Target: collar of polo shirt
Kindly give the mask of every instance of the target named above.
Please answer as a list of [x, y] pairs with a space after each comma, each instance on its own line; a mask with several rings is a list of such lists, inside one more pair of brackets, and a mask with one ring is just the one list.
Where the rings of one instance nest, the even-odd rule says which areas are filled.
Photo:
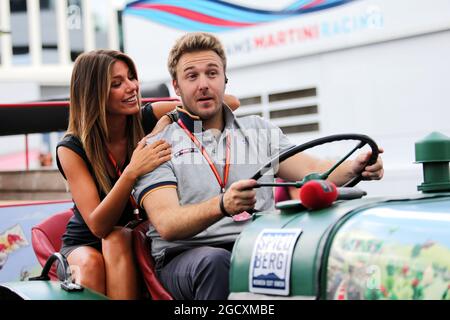
[[[180, 107], [177, 107], [178, 117], [184, 124], [191, 133], [197, 133], [204, 130], [202, 124], [202, 120], [197, 116]], [[224, 128], [229, 127], [235, 120], [234, 114], [229, 107], [225, 104], [223, 104], [224, 118], [225, 124]]]

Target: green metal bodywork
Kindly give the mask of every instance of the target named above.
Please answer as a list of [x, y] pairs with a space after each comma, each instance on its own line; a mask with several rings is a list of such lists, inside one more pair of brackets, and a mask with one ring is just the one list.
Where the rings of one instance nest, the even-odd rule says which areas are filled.
[[16, 282], [4, 283], [0, 285], [1, 295], [5, 295], [9, 296], [9, 299], [38, 300], [107, 300], [109, 299], [105, 296], [89, 289], [85, 288], [81, 291], [77, 291], [69, 292], [62, 289], [60, 281], [22, 281], [20, 282]]
[[361, 211], [336, 225], [329, 239], [327, 249], [323, 254], [323, 264], [320, 282], [326, 284], [326, 291], [321, 291], [321, 297], [327, 299], [386, 299], [395, 300], [450, 299], [450, 232], [450, 196], [443, 194], [436, 195], [432, 197], [388, 201]]
[[350, 211], [357, 207], [369, 205], [378, 201], [373, 199], [371, 200], [357, 200], [334, 204], [331, 208], [313, 211], [307, 211], [299, 205], [292, 205], [278, 212], [272, 212], [255, 216], [255, 220], [243, 231], [237, 241], [233, 250], [232, 260], [232, 266], [230, 274], [231, 292], [249, 292], [248, 279], [251, 257], [253, 246], [257, 237], [262, 230], [266, 228], [301, 228], [303, 231], [293, 252], [291, 276], [291, 288], [290, 295], [310, 297], [316, 297], [319, 291], [317, 279], [320, 261], [321, 256], [317, 256], [319, 247], [323, 247], [324, 242], [328, 233], [337, 221]]
[[307, 298], [326, 298], [327, 278], [327, 261], [334, 238], [342, 226], [353, 217], [369, 209], [384, 206], [388, 206], [398, 203], [417, 203], [432, 202], [438, 199], [446, 199], [450, 205], [450, 193], [441, 194], [421, 194], [411, 197], [390, 199], [386, 198], [371, 198], [337, 202], [329, 208], [313, 211], [308, 211], [297, 202], [293, 200], [284, 205], [279, 206], [281, 210], [268, 213], [263, 213], [255, 216], [253, 222], [242, 232], [235, 245], [232, 255], [230, 277], [230, 289], [232, 293], [244, 293], [249, 292], [249, 276], [251, 256], [256, 239], [263, 229], [272, 229], [301, 228], [303, 231], [295, 246], [292, 258], [290, 285], [290, 297]]

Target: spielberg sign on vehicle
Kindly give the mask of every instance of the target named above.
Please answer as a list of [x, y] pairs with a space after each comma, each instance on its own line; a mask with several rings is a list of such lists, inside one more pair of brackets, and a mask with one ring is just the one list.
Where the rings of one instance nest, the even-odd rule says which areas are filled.
[[281, 295], [289, 295], [290, 283], [291, 264], [294, 247], [302, 231], [301, 229], [264, 229], [258, 236], [255, 243], [252, 254], [249, 275], [249, 291], [255, 293], [259, 293]]

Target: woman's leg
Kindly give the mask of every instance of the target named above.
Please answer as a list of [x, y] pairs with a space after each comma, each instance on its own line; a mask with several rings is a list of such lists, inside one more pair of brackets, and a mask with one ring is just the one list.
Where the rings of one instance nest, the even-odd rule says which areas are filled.
[[107, 296], [114, 299], [140, 299], [139, 289], [138, 276], [132, 243], [132, 236], [130, 228], [116, 227], [106, 238], [102, 240], [102, 250], [105, 263], [106, 277], [106, 288]]
[[83, 286], [91, 289], [103, 294], [106, 294], [105, 283], [105, 266], [103, 257], [101, 253], [93, 247], [85, 246], [80, 246], [72, 251], [68, 256], [67, 259], [71, 269], [72, 275], [76, 283], [78, 283]]

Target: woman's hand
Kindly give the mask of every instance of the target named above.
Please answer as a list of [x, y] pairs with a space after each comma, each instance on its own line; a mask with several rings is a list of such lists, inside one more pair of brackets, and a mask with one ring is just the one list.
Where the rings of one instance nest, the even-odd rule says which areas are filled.
[[149, 137], [154, 136], [162, 131], [169, 125], [172, 123], [171, 119], [166, 115], [165, 115], [160, 118], [150, 134], [146, 136]]
[[163, 140], [158, 140], [147, 146], [144, 138], [138, 144], [136, 148], [133, 152], [130, 162], [124, 171], [124, 173], [129, 174], [134, 180], [141, 176], [152, 171], [160, 165], [165, 162], [171, 159], [171, 147], [168, 143]]

